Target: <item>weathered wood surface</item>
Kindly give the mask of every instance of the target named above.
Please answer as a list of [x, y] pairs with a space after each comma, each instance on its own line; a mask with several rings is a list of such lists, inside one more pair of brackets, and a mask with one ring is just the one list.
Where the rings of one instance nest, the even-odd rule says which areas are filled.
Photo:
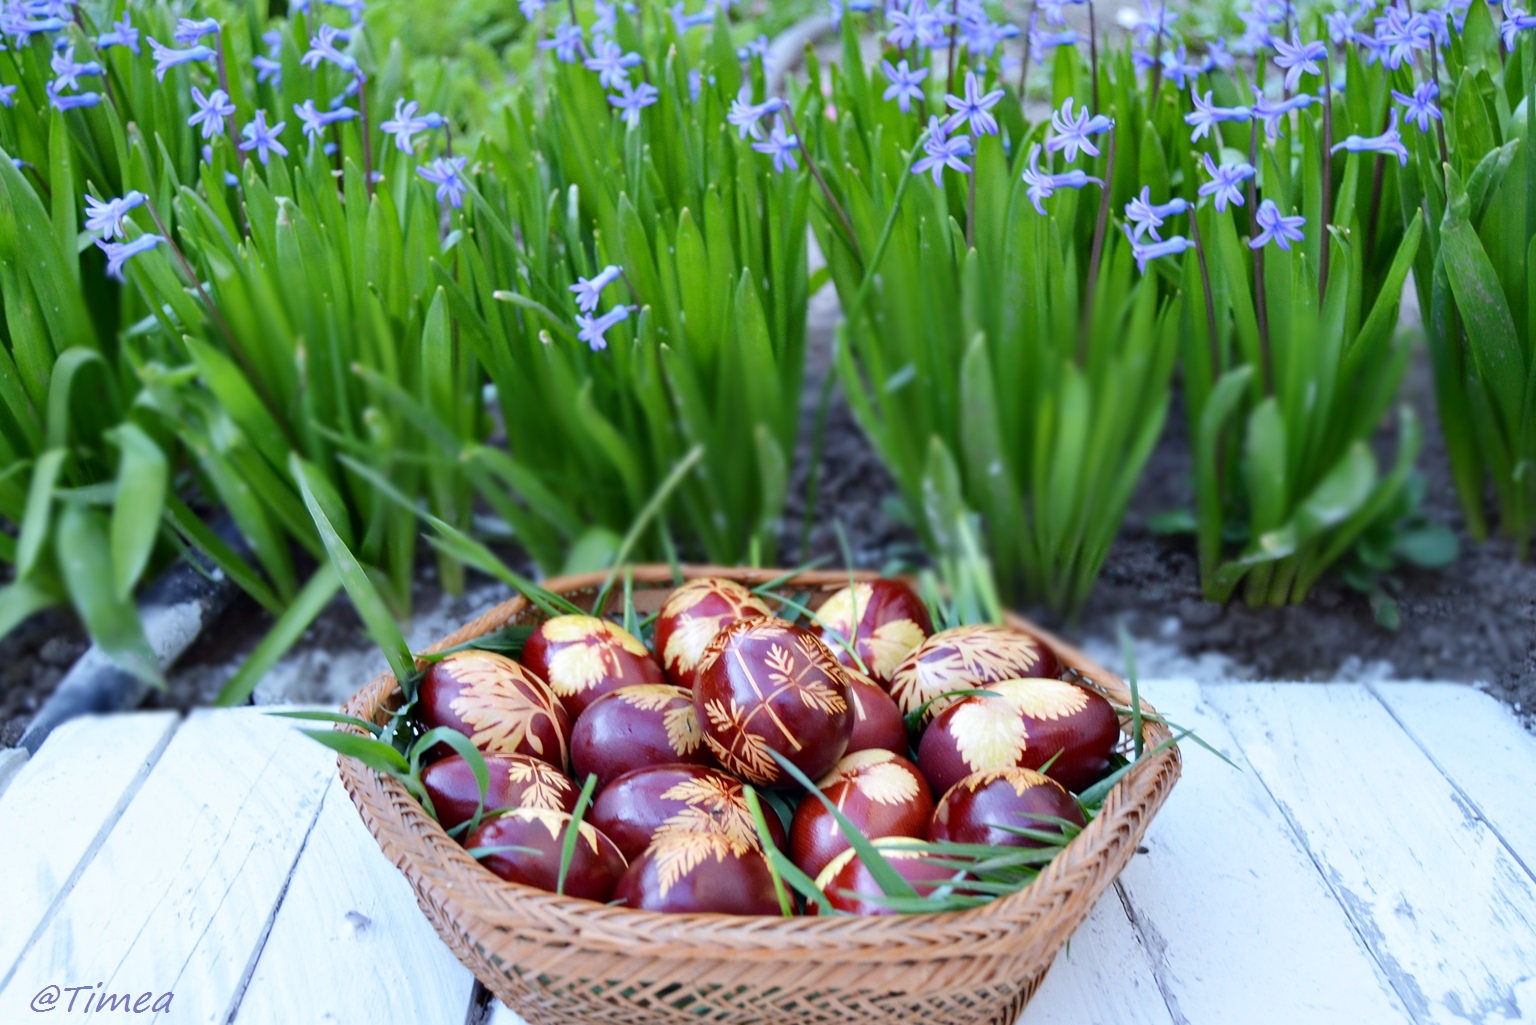
[[[1236, 768], [1186, 742], [1186, 772], [1137, 857], [1061, 954], [1020, 1025], [1226, 1025], [1230, 1023], [1427, 1023], [1536, 1020], [1536, 830], [1528, 796], [1536, 779], [1536, 742], [1500, 704], [1470, 689], [1449, 685], [1224, 685], [1147, 682], [1147, 698], [1236, 763]], [[500, 1003], [475, 1002], [472, 978], [434, 934], [400, 873], [379, 852], [337, 781], [331, 756], [284, 721], [244, 711], [198, 713], [179, 725], [169, 712], [84, 720], [62, 730], [0, 786], [0, 877], [9, 883], [0, 923], [0, 1023], [51, 1019], [29, 1013], [29, 1004], [47, 985], [88, 987], [80, 993], [174, 993], [170, 1011], [134, 1020], [223, 1023], [408, 1021], [422, 1025], [523, 1025]], [[55, 1016], [71, 1021], [63, 992]]]

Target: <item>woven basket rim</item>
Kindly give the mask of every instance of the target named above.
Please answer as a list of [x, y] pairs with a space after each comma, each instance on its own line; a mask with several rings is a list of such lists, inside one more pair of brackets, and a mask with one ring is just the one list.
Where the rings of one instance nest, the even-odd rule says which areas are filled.
[[[1098, 815], [1024, 889], [972, 909], [891, 916], [742, 916], [648, 912], [568, 897], [500, 879], [479, 864], [429, 816], [403, 784], [341, 756], [338, 761], [341, 777], [370, 831], [407, 876], [425, 906], [429, 888], [434, 903], [451, 905], [486, 928], [513, 927], [528, 909], [569, 928], [574, 946], [645, 954], [649, 945], [666, 945], [666, 957], [707, 957], [714, 960], [743, 960], [770, 954], [777, 958], [834, 958], [841, 961], [908, 960], [933, 944], [924, 934], [930, 926], [949, 934], [969, 923], [994, 931], [999, 921], [1036, 917], [1042, 906], [1062, 904], [1072, 893], [1061, 881], [1077, 861], [1112, 843], [1109, 836], [1126, 807], [1157, 809], [1181, 771], [1181, 756], [1176, 742], [1143, 757], [1106, 795]], [[882, 577], [871, 571], [736, 568], [706, 565], [679, 566], [683, 580], [721, 576], [752, 586], [784, 578], [783, 587], [829, 590]], [[1007, 624], [1030, 631], [1053, 648], [1061, 662], [1123, 706], [1131, 703], [1125, 683], [1071, 644], [1022, 617], [1008, 613]], [[426, 649], [425, 655], [464, 643], [530, 614], [542, 615], [519, 593]], [[347, 714], [378, 722], [400, 686], [388, 671], [366, 684], [345, 706]], [[595, 591], [610, 578], [606, 571], [550, 579], [542, 586], [567, 597]], [[675, 586], [672, 566], [643, 564], [629, 570], [635, 586]], [[1149, 750], [1172, 739], [1163, 723], [1143, 720], [1143, 738]], [[716, 943], [721, 925], [733, 926], [729, 948]], [[401, 829], [415, 841], [403, 849], [392, 840]], [[706, 938], [696, 953], [686, 951], [695, 932]], [[339, 723], [337, 729], [363, 735], [359, 728]], [[1155, 707], [1142, 700], [1142, 711], [1155, 714]], [[851, 923], [857, 923], [858, 937], [850, 935]], [[380, 827], [394, 825], [387, 838]]]

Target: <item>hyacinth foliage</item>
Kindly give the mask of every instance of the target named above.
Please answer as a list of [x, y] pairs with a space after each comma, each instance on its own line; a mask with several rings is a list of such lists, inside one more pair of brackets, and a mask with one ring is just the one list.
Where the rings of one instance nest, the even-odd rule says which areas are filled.
[[1473, 3], [1459, 29], [1435, 41], [1434, 59], [1427, 45], [1418, 60], [1394, 71], [1394, 87], [1402, 94], [1427, 93], [1439, 99], [1430, 134], [1414, 133], [1413, 162], [1405, 177], [1400, 206], [1404, 221], [1424, 221], [1427, 242], [1415, 265], [1414, 281], [1425, 316], [1425, 331], [1434, 370], [1438, 408], [1457, 491], [1470, 532], [1481, 540], [1490, 534], [1486, 487], [1492, 484], [1498, 523], [1525, 559], [1536, 536], [1536, 278], [1536, 163], [1528, 157], [1527, 115], [1536, 105], [1536, 20], [1516, 5], [1494, 8]]

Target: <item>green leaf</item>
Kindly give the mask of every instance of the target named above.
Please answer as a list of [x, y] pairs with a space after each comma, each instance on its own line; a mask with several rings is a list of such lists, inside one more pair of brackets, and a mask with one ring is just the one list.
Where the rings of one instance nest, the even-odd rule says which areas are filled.
[[110, 535], [113, 574], [119, 597], [125, 599], [131, 595], [153, 552], [159, 531], [169, 479], [168, 462], [158, 446], [148, 434], [132, 422], [127, 422], [107, 434], [108, 438], [116, 443], [121, 452], [116, 482], [116, 498], [111, 516]]
[[341, 581], [332, 564], [321, 565], [291, 603], [287, 605], [267, 633], [220, 691], [214, 702], [214, 707], [230, 707], [244, 704], [262, 678], [298, 641], [314, 620], [341, 588]]
[[68, 453], [64, 449], [54, 448], [44, 453], [36, 462], [29, 487], [24, 515], [20, 526], [15, 564], [15, 571], [17, 579], [26, 579], [33, 571], [48, 539], [53, 525], [52, 505], [61, 470]]
[[344, 756], [352, 758], [383, 775], [398, 778], [409, 776], [410, 767], [404, 757], [390, 745], [378, 739], [360, 737], [353, 733], [337, 730], [307, 730], [299, 730], [305, 735]]
[[1457, 535], [1443, 524], [1426, 524], [1399, 534], [1394, 545], [1394, 552], [1401, 559], [1420, 568], [1429, 569], [1442, 569], [1450, 565], [1460, 556], [1460, 545]]
[[67, 502], [58, 522], [57, 559], [65, 587], [96, 645], [114, 664], [152, 686], [163, 687], [164, 681], [159, 661], [148, 641], [137, 609], [131, 600], [119, 596], [109, 573], [102, 571], [112, 563], [106, 515], [95, 509]]

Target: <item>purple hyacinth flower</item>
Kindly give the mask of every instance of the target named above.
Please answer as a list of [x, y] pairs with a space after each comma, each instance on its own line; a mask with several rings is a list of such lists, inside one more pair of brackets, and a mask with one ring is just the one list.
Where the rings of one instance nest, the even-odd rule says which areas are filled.
[[1229, 107], [1218, 107], [1211, 104], [1212, 91], [1208, 89], [1203, 98], [1196, 88], [1191, 90], [1195, 111], [1184, 116], [1184, 119], [1193, 129], [1190, 141], [1195, 142], [1207, 136], [1215, 124], [1225, 122], [1243, 122], [1251, 120], [1253, 116], [1253, 110], [1247, 106]]
[[1218, 70], [1231, 71], [1235, 66], [1235, 59], [1228, 49], [1224, 40], [1220, 38], [1213, 38], [1208, 42], [1206, 55], [1200, 66], [1201, 73], [1208, 73]]
[[1194, 243], [1184, 236], [1172, 236], [1167, 239], [1144, 245], [1130, 238], [1130, 228], [1125, 228], [1127, 237], [1130, 241], [1132, 254], [1136, 261], [1140, 272], [1144, 274], [1149, 261], [1167, 256], [1182, 254], [1193, 247]]
[[193, 99], [198, 109], [187, 121], [190, 126], [201, 127], [202, 138], [206, 140], [223, 134], [225, 130], [225, 119], [235, 113], [237, 109], [223, 89], [215, 89], [206, 97], [196, 85], [191, 89]]
[[779, 117], [775, 122], [769, 137], [766, 141], [755, 142], [751, 144], [753, 151], [772, 156], [775, 172], [783, 173], [786, 169], [798, 171], [799, 167], [795, 157], [795, 151], [799, 148], [800, 144], [797, 136], [787, 134], [783, 118]]
[[445, 202], [456, 208], [461, 207], [468, 187], [461, 176], [466, 162], [464, 156], [452, 158], [438, 158], [427, 165], [417, 169], [417, 173], [424, 179], [437, 185], [436, 198], [441, 202]]
[[1100, 156], [1100, 151], [1091, 140], [1090, 136], [1108, 131], [1113, 125], [1113, 121], [1105, 115], [1090, 116], [1087, 104], [1078, 114], [1073, 114], [1074, 97], [1067, 97], [1059, 111], [1052, 112], [1051, 123], [1054, 134], [1045, 144], [1047, 152], [1064, 152], [1065, 161], [1075, 161], [1080, 149], [1092, 156]]
[[971, 156], [974, 151], [970, 137], [965, 135], [950, 138], [943, 125], [936, 116], [931, 116], [927, 136], [923, 143], [923, 148], [926, 155], [913, 164], [913, 173], [920, 174], [931, 172], [935, 185], [942, 186], [942, 171], [947, 167], [966, 174], [970, 173], [971, 167], [964, 162], [964, 158]]
[[1199, 186], [1198, 193], [1201, 197], [1212, 196], [1217, 213], [1225, 213], [1228, 204], [1244, 206], [1243, 183], [1255, 175], [1254, 165], [1240, 161], [1216, 165], [1208, 152], [1203, 157], [1204, 167], [1213, 180]]
[[51, 106], [61, 112], [76, 109], [92, 107], [100, 104], [102, 100], [101, 94], [93, 91], [82, 92], [73, 94], [63, 94], [56, 87], [58, 83], [51, 81], [45, 87]]
[[1252, 109], [1253, 116], [1263, 122], [1267, 139], [1272, 142], [1278, 137], [1281, 119], [1291, 112], [1309, 107], [1318, 98], [1309, 93], [1302, 93], [1278, 103], [1270, 103], [1256, 85], [1254, 89], [1256, 99]]
[[356, 73], [358, 69], [357, 61], [341, 51], [336, 44], [350, 42], [350, 32], [339, 30], [330, 25], [321, 25], [317, 34], [311, 37], [310, 48], [301, 58], [301, 64], [312, 70], [316, 70], [322, 61], [328, 61], [347, 73]]
[[737, 97], [733, 102], [728, 112], [727, 119], [730, 124], [738, 128], [740, 139], [746, 139], [749, 135], [755, 139], [762, 139], [761, 119], [779, 111], [783, 105], [783, 101], [776, 97], [770, 97], [760, 104], [752, 104], [752, 88], [749, 82], [743, 85]]
[[563, 63], [576, 63], [583, 48], [583, 31], [580, 25], [565, 23], [556, 28], [554, 34], [551, 38], [539, 41], [538, 48], [546, 50], [553, 50], [558, 60]]
[[1140, 14], [1126, 8], [1121, 8], [1117, 15], [1117, 21], [1131, 33], [1136, 40], [1143, 45], [1151, 45], [1159, 36], [1166, 35], [1168, 28], [1179, 20], [1179, 13], [1168, 10], [1165, 0], [1155, 3], [1151, 0], [1142, 0]]
[[1144, 186], [1139, 196], [1127, 203], [1124, 209], [1127, 230], [1133, 241], [1139, 243], [1144, 235], [1149, 234], [1154, 241], [1161, 241], [1158, 231], [1167, 217], [1182, 215], [1188, 211], [1189, 205], [1186, 200], [1176, 197], [1163, 204], [1153, 204], [1150, 199], [1150, 187]]
[[532, 21], [540, 12], [544, 11], [547, 5], [547, 0], [518, 0], [519, 9], [521, 13], [526, 20]]
[[1350, 12], [1341, 10], [1328, 13], [1325, 17], [1325, 21], [1330, 39], [1336, 46], [1342, 46], [1355, 40], [1356, 32], [1354, 25], [1354, 15]]
[[1292, 41], [1288, 43], [1281, 39], [1276, 39], [1274, 44], [1277, 55], [1275, 59], [1276, 65], [1286, 71], [1285, 82], [1286, 90], [1295, 91], [1303, 74], [1321, 75], [1321, 68], [1318, 62], [1327, 59], [1327, 46], [1320, 41], [1302, 42], [1298, 33], [1293, 33]]
[[1410, 96], [1395, 90], [1391, 91], [1393, 98], [1404, 106], [1406, 120], [1411, 123], [1416, 123], [1422, 132], [1430, 132], [1430, 120], [1442, 120], [1442, 114], [1436, 102], [1439, 92], [1438, 83], [1425, 81], [1417, 85]]
[[1290, 242], [1303, 240], [1305, 234], [1300, 230], [1306, 219], [1299, 215], [1289, 216], [1283, 215], [1277, 205], [1271, 200], [1265, 199], [1260, 204], [1256, 216], [1256, 222], [1263, 231], [1249, 242], [1250, 249], [1258, 249], [1272, 241], [1283, 250], [1290, 251]]
[[596, 318], [578, 314], [576, 321], [579, 328], [578, 337], [580, 341], [587, 343], [592, 351], [596, 352], [607, 348], [606, 332], [618, 324], [628, 319], [631, 310], [626, 306], [619, 306], [605, 314]]
[[574, 293], [577, 306], [580, 311], [590, 313], [598, 307], [603, 290], [621, 276], [622, 268], [617, 265], [609, 265], [589, 279], [579, 277], [576, 284], [569, 286], [569, 290]]
[[198, 45], [186, 49], [178, 50], [166, 47], [151, 37], [148, 40], [156, 65], [155, 69], [158, 80], [163, 82], [166, 72], [175, 67], [185, 64], [212, 60], [215, 56], [213, 51], [205, 45]]
[[1039, 170], [1038, 163], [1041, 147], [1036, 143], [1031, 149], [1028, 158], [1028, 166], [1022, 176], [1028, 187], [1025, 193], [1040, 214], [1046, 214], [1040, 200], [1051, 197], [1058, 188], [1082, 188], [1091, 182], [1103, 186], [1102, 181], [1080, 169], [1075, 169], [1059, 174], [1044, 173]]
[[217, 36], [220, 32], [220, 26], [217, 20], [213, 18], [198, 19], [180, 18], [173, 32], [173, 40], [183, 46], [189, 46], [198, 42], [206, 36], [211, 35]]
[[999, 89], [983, 94], [981, 81], [974, 72], [967, 72], [963, 97], [949, 95], [945, 97], [946, 104], [955, 112], [945, 121], [945, 132], [952, 132], [968, 121], [972, 133], [979, 136], [999, 134], [999, 124], [989, 110], [1003, 99], [1006, 91]]
[[620, 45], [610, 39], [601, 39], [596, 42], [593, 55], [583, 62], [586, 69], [598, 72], [600, 84], [606, 89], [619, 89], [620, 82], [628, 82], [628, 69], [641, 64], [643, 59], [638, 53], [626, 53]]
[[16, 84], [0, 86], [0, 107], [12, 107], [14, 104], [14, 95], [18, 87]]
[[893, 66], [889, 60], [882, 62], [882, 69], [890, 84], [884, 92], [883, 99], [887, 101], [896, 100], [902, 113], [910, 113], [912, 100], [921, 100], [925, 97], [922, 83], [929, 73], [929, 68], [910, 70], [908, 59], [903, 59]]
[[632, 87], [626, 79], [617, 94], [609, 94], [608, 103], [620, 111], [627, 126], [633, 128], [639, 125], [641, 110], [658, 102], [659, 94], [657, 87], [648, 82], [642, 82]]
[[1079, 38], [1075, 31], [1067, 29], [1057, 33], [1047, 33], [1037, 29], [1032, 29], [1029, 34], [1030, 57], [1032, 62], [1043, 64], [1049, 53], [1062, 46], [1076, 46]]
[[941, 35], [942, 28], [939, 17], [929, 8], [925, 0], [914, 0], [905, 11], [895, 7], [887, 12], [887, 20], [891, 26], [886, 35], [887, 42], [898, 49], [906, 49], [913, 46], [929, 47], [936, 44]]
[[442, 115], [435, 113], [428, 113], [419, 117], [415, 114], [419, 106], [416, 101], [408, 101], [396, 99], [393, 118], [386, 120], [380, 125], [380, 129], [386, 134], [393, 137], [396, 147], [400, 152], [409, 153], [413, 152], [415, 135], [428, 130], [443, 127], [447, 122]]
[[55, 84], [56, 90], [61, 92], [67, 89], [79, 89], [79, 77], [99, 77], [103, 72], [101, 64], [95, 61], [77, 62], [73, 60], [74, 44], [68, 44], [55, 51], [50, 60], [50, 66], [56, 76]]
[[254, 113], [252, 121], [243, 126], [241, 133], [244, 141], [239, 145], [239, 149], [246, 152], [255, 151], [261, 162], [265, 164], [269, 162], [270, 153], [274, 152], [283, 157], [288, 157], [288, 151], [277, 139], [286, 126], [286, 122], [280, 122], [270, 128], [267, 123], [267, 116], [265, 110], [258, 110]]
[[1500, 25], [1501, 36], [1506, 50], [1514, 50], [1516, 34], [1536, 27], [1536, 16], [1529, 15], [1525, 10], [1509, 0], [1504, 0], [1502, 7], [1504, 17]]
[[1377, 136], [1363, 137], [1359, 135], [1351, 135], [1333, 147], [1332, 152], [1336, 153], [1342, 150], [1355, 153], [1375, 152], [1392, 154], [1398, 157], [1402, 166], [1407, 166], [1408, 154], [1397, 126], [1398, 115], [1396, 110], [1392, 110], [1389, 116], [1389, 124], [1386, 131]]
[[312, 139], [317, 139], [323, 134], [326, 127], [332, 124], [355, 119], [359, 114], [353, 107], [341, 106], [325, 111], [317, 110], [313, 100], [307, 100], [302, 104], [297, 104], [293, 107], [295, 115], [300, 119], [302, 133]]
[[97, 48], [103, 50], [116, 46], [125, 47], [136, 56], [140, 55], [139, 30], [132, 25], [129, 15], [125, 10], [120, 21], [111, 25], [110, 29], [97, 37]]
[[123, 224], [126, 214], [145, 203], [145, 195], [133, 189], [121, 197], [103, 201], [89, 195], [85, 196], [86, 210], [85, 228], [89, 231], [99, 233], [101, 237], [108, 240], [123, 236]]
[[153, 249], [166, 240], [162, 236], [154, 234], [145, 234], [130, 242], [114, 243], [99, 239], [95, 243], [106, 255], [108, 260], [106, 274], [110, 277], [121, 282], [125, 280], [123, 270], [126, 261], [135, 256]]

